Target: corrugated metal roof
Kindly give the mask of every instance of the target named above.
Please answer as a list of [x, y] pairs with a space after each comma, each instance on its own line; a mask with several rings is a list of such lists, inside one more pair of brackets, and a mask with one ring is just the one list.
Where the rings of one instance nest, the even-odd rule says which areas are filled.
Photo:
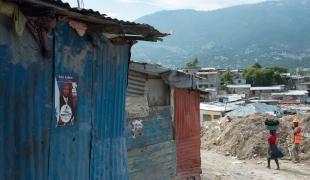
[[259, 87], [251, 87], [250, 90], [253, 91], [259, 90], [263, 91], [266, 90], [266, 91], [271, 90], [283, 90], [285, 86], [284, 85], [281, 85], [277, 86], [273, 86]]
[[245, 84], [241, 85], [227, 85], [227, 88], [237, 88], [235, 89], [240, 88], [246, 88], [250, 89], [251, 88], [251, 84]]
[[200, 112], [199, 108], [200, 100], [200, 96], [198, 91], [192, 91], [184, 89], [174, 89], [174, 103], [175, 115], [174, 113], [175, 121], [176, 134], [177, 160], [177, 175], [182, 179], [190, 178], [194, 177], [199, 179], [201, 172], [200, 141], [200, 118], [199, 120]]
[[197, 81], [196, 77], [194, 75], [179, 71], [166, 68], [161, 66], [162, 65], [146, 63], [135, 62], [131, 62], [130, 65], [130, 70], [139, 72], [144, 73], [148, 75], [158, 76], [158, 77], [162, 78], [165, 83], [172, 87], [182, 88], [191, 89], [197, 89], [197, 85], [196, 81]]
[[288, 90], [290, 91], [279, 93], [272, 93], [272, 96], [305, 96], [309, 94], [309, 92], [304, 90]]
[[104, 14], [100, 14], [100, 12], [90, 9], [76, 8], [69, 6], [71, 5], [60, 0], [6, 0], [19, 4], [22, 10], [27, 16], [28, 12], [32, 17], [36, 12], [42, 16], [44, 14], [43, 10], [46, 11], [45, 14], [50, 15], [54, 13], [57, 15], [64, 16], [77, 20], [85, 22], [91, 27], [90, 29], [103, 32], [114, 34], [124, 37], [131, 40], [138, 40], [155, 41], [160, 40], [169, 34], [160, 32], [153, 27], [147, 24], [143, 24], [115, 19], [112, 18]]
[[212, 103], [214, 104], [208, 103], [200, 103], [200, 109], [203, 110], [209, 111], [224, 112], [231, 111], [238, 108], [239, 106], [235, 104], [231, 103]]

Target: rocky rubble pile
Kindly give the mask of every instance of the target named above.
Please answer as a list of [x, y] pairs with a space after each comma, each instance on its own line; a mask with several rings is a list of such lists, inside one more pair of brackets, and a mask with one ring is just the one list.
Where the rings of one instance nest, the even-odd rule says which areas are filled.
[[[286, 116], [280, 119], [276, 117], [266, 114], [257, 114], [259, 113], [244, 117], [232, 117], [229, 122], [226, 117], [218, 121], [208, 122], [202, 130], [201, 135], [201, 149], [212, 149], [230, 156], [236, 156], [240, 159], [244, 159], [261, 158], [266, 157], [267, 149], [267, 144], [266, 139], [269, 132], [266, 128], [265, 123], [266, 119], [273, 121], [279, 120], [280, 124], [277, 131], [278, 137], [278, 144], [285, 155], [285, 158], [290, 158], [290, 153], [292, 137], [292, 121], [295, 116]], [[304, 132], [304, 136], [308, 136], [307, 133], [310, 133], [310, 115], [303, 115], [298, 117], [301, 119], [301, 126]], [[303, 154], [302, 158], [310, 158], [310, 137], [304, 137], [303, 144], [301, 150]]]

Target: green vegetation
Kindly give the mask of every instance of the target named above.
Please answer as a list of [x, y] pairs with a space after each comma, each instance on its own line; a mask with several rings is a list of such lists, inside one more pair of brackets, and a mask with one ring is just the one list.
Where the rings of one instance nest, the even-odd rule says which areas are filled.
[[190, 62], [186, 63], [186, 68], [197, 68], [199, 63], [198, 58], [193, 58]]
[[301, 68], [297, 68], [296, 73], [298, 74], [296, 75], [304, 76], [306, 74], [304, 70]]
[[247, 82], [253, 86], [268, 86], [282, 84], [286, 84], [285, 80], [281, 78], [280, 74], [283, 73], [287, 73], [288, 70], [286, 68], [278, 67], [267, 67], [263, 68], [262, 66], [257, 63], [250, 68], [244, 70], [243, 75]]
[[227, 71], [222, 74], [221, 77], [221, 84], [224, 86], [228, 86], [226, 85], [232, 84], [233, 79], [232, 75], [228, 69]]

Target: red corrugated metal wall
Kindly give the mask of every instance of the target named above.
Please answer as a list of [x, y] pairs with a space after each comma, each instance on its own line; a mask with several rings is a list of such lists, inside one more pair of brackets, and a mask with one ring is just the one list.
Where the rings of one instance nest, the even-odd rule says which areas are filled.
[[200, 128], [199, 111], [200, 99], [199, 92], [183, 89], [175, 89], [174, 92], [175, 126], [176, 130], [177, 164], [177, 175], [179, 179], [200, 179], [201, 169], [200, 144]]

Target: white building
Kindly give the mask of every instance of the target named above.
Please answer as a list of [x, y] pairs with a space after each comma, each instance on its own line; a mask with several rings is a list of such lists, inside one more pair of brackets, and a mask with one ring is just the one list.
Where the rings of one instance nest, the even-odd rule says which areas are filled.
[[240, 106], [232, 103], [200, 103], [200, 118], [201, 124], [202, 124], [207, 121], [210, 121], [220, 119], [220, 118], [225, 116], [226, 113], [236, 109]]
[[227, 92], [230, 94], [245, 94], [245, 96], [249, 96], [250, 94], [250, 92], [251, 84], [243, 84], [239, 85], [227, 85]]
[[258, 87], [252, 87], [250, 88], [251, 94], [251, 96], [260, 97], [260, 99], [266, 100], [271, 99], [272, 99], [271, 96], [272, 93], [277, 93], [285, 91], [285, 85], [276, 85], [278, 86], [274, 86]]
[[215, 89], [217, 90], [220, 86], [220, 75], [218, 71], [213, 69], [211, 69], [205, 70], [203, 69], [196, 73], [197, 76], [201, 77], [198, 82], [198, 87], [202, 89], [209, 89], [207, 88]]

